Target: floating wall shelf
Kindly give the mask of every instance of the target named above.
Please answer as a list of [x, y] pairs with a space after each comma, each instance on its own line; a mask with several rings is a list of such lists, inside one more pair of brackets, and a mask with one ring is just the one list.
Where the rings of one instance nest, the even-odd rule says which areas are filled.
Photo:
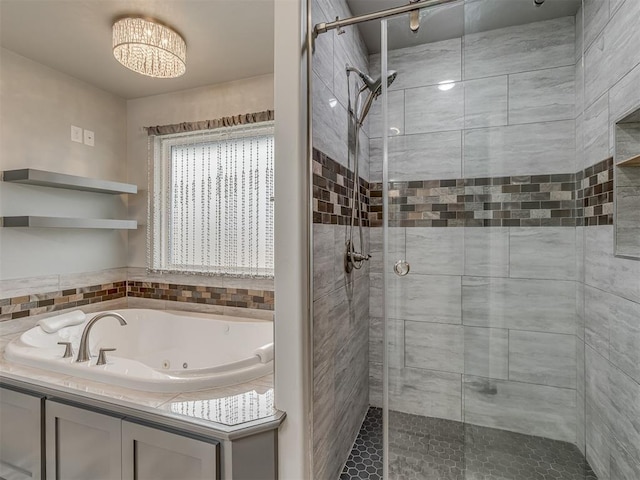
[[17, 170], [9, 170], [3, 172], [3, 181], [8, 182], [66, 189], [119, 195], [120, 194], [133, 194], [137, 193], [137, 185], [71, 175], [33, 169], [19, 169]]
[[35, 216], [11, 216], [2, 218], [3, 227], [17, 227], [40, 228], [68, 228], [91, 229], [113, 229], [132, 230], [137, 228], [137, 221], [131, 220], [97, 219]]
[[623, 167], [640, 166], [640, 155], [636, 155], [636, 156], [626, 159], [617, 163], [617, 166]]

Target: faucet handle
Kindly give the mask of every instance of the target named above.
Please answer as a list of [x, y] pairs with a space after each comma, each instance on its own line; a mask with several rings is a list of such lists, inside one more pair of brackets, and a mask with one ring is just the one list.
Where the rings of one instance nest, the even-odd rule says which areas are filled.
[[65, 345], [65, 351], [62, 357], [63, 358], [68, 358], [73, 356], [72, 346], [71, 342], [57, 342], [59, 346], [60, 345]]
[[98, 359], [96, 363], [97, 366], [104, 365], [107, 363], [106, 358], [106, 352], [114, 351], [117, 349], [115, 348], [100, 348], [99, 351]]

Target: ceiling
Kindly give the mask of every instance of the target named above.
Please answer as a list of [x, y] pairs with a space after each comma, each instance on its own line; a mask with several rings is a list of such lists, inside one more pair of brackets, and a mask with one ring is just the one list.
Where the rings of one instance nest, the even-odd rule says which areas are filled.
[[[417, 33], [410, 32], [407, 13], [388, 21], [388, 45], [391, 50], [454, 38], [469, 34], [567, 16], [572, 16], [576, 14], [581, 4], [581, 0], [548, 0], [540, 7], [534, 6], [533, 0], [462, 0], [450, 4], [422, 9], [420, 27]], [[346, 0], [354, 16], [408, 4], [407, 0]], [[380, 53], [380, 21], [372, 21], [358, 25], [370, 54]]]
[[[256, 76], [273, 72], [274, 0], [0, 0], [0, 46], [127, 99], [153, 95]], [[119, 64], [112, 55], [111, 27], [115, 19], [129, 14], [149, 16], [169, 25], [182, 34], [187, 44], [187, 69], [184, 75], [176, 79], [155, 79], [132, 72]]]

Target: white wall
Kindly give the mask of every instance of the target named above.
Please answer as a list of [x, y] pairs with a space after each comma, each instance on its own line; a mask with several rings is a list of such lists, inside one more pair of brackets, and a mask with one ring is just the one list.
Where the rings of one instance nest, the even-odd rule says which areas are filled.
[[[126, 104], [123, 99], [6, 50], [0, 50], [0, 169], [34, 168], [70, 174], [119, 181], [126, 181], [126, 148], [125, 138]], [[127, 236], [125, 232], [111, 230], [17, 229], [2, 228], [0, 232], [0, 276], [2, 280], [107, 269], [126, 265]], [[99, 218], [127, 218], [127, 197], [3, 183], [0, 187], [0, 215], [42, 215]], [[70, 141], [71, 124], [95, 131], [95, 146], [91, 147]]]
[[246, 113], [257, 112], [274, 108], [274, 86], [273, 75], [269, 74], [242, 80], [166, 94], [140, 98], [127, 101], [127, 136], [126, 153], [128, 182], [138, 184], [139, 192], [130, 202], [129, 215], [144, 226], [129, 233], [129, 246], [128, 265], [132, 267], [146, 267], [146, 235], [147, 209], [147, 185], [148, 137], [144, 127], [212, 119]]

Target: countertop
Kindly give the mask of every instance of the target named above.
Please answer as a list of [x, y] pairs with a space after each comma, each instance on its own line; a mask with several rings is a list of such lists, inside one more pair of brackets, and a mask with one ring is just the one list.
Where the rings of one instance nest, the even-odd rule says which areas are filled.
[[0, 327], [0, 383], [55, 397], [125, 414], [130, 414], [151, 421], [169, 422], [184, 427], [192, 425], [200, 430], [207, 429], [214, 435], [222, 439], [236, 438], [262, 430], [277, 428], [286, 415], [274, 408], [273, 374], [249, 382], [232, 386], [186, 393], [158, 393], [135, 390], [25, 366], [4, 359], [4, 349], [10, 341], [32, 326], [29, 322], [24, 322], [22, 328], [18, 328], [14, 322], [1, 322]]

